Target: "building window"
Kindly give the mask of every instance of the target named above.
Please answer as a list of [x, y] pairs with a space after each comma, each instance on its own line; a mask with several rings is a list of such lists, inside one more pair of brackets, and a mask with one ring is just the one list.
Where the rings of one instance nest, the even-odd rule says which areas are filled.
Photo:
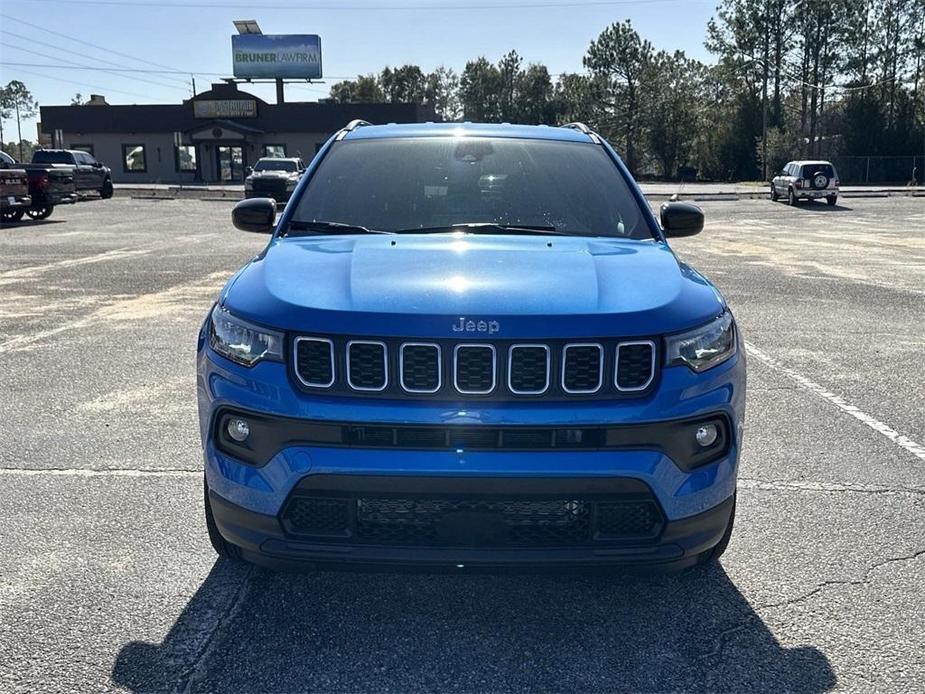
[[137, 172], [146, 172], [146, 157], [145, 146], [141, 144], [123, 144], [122, 148], [123, 168], [124, 172], [134, 173]]
[[94, 153], [94, 149], [92, 144], [72, 144], [70, 148], [73, 150], [83, 151], [91, 155], [95, 154]]
[[286, 158], [286, 146], [283, 144], [265, 144], [263, 150], [264, 152], [263, 156], [273, 158]]
[[195, 145], [180, 145], [175, 149], [176, 165], [177, 172], [195, 172], [197, 169], [197, 150]]

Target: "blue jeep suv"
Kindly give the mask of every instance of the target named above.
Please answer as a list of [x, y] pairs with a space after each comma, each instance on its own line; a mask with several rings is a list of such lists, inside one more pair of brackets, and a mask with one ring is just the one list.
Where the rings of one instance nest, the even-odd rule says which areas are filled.
[[581, 123], [562, 127], [459, 124], [371, 125], [356, 120], [334, 135], [314, 158], [278, 221], [272, 199], [242, 200], [232, 213], [238, 229], [272, 234], [267, 247], [230, 279], [203, 325], [198, 344], [198, 404], [205, 463], [205, 507], [209, 536], [218, 554], [272, 566], [415, 564], [429, 566], [645, 566], [677, 569], [716, 559], [725, 549], [732, 529], [745, 400], [745, 360], [734, 318], [716, 287], [674, 255], [665, 238], [700, 232], [703, 214], [691, 204], [664, 204], [657, 221], [628, 171], [610, 145]]

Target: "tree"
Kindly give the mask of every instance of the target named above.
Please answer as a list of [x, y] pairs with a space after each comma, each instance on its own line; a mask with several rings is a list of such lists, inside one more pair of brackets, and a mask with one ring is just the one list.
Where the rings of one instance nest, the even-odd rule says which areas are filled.
[[515, 80], [515, 99], [514, 118], [517, 122], [529, 124], [549, 124], [555, 122], [555, 105], [553, 99], [553, 84], [547, 68], [540, 64], [532, 63], [524, 70], [520, 71]]
[[75, 106], [84, 105], [86, 102], [81, 93], [77, 92], [71, 99], [70, 104], [71, 106]]
[[405, 65], [394, 70], [389, 67], [383, 69], [379, 78], [379, 83], [387, 101], [394, 103], [423, 103], [426, 92], [427, 82], [424, 74], [417, 65]]
[[359, 75], [355, 81], [348, 80], [334, 83], [329, 90], [329, 98], [336, 103], [380, 103], [385, 101], [385, 96], [376, 76], [369, 73], [369, 75]]
[[641, 123], [642, 99], [640, 93], [640, 83], [652, 59], [652, 45], [647, 41], [641, 39], [629, 20], [619, 23], [614, 23], [603, 31], [591, 44], [583, 61], [584, 65], [601, 80], [605, 88], [602, 94], [602, 104], [605, 110], [604, 133], [611, 134], [623, 148], [625, 161], [629, 169], [635, 172], [639, 164], [637, 145]]
[[499, 70], [484, 57], [480, 57], [476, 60], [467, 62], [460, 78], [459, 98], [464, 118], [469, 121], [490, 122], [496, 122], [500, 120], [500, 103], [499, 98], [502, 88], [502, 78]]
[[8, 109], [15, 114], [17, 126], [17, 138], [19, 142], [19, 160], [23, 161], [23, 144], [21, 130], [21, 120], [31, 118], [36, 115], [38, 104], [24, 84], [17, 80], [11, 80], [2, 90], [3, 109]]
[[663, 177], [674, 177], [677, 167], [688, 163], [696, 135], [700, 129], [702, 112], [701, 84], [703, 67], [698, 61], [688, 59], [681, 50], [671, 54], [661, 51], [653, 59], [646, 82], [650, 86], [647, 92], [651, 116], [646, 132], [648, 149], [659, 162]]
[[445, 121], [453, 121], [458, 119], [460, 115], [460, 105], [458, 93], [460, 80], [454, 70], [440, 66], [426, 76], [425, 103], [432, 105], [436, 113]]

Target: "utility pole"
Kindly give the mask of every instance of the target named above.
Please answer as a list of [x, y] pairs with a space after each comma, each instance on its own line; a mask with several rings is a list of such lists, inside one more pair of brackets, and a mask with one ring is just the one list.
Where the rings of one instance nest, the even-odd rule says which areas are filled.
[[18, 139], [19, 161], [23, 161], [23, 151], [21, 131], [20, 113], [19, 108], [19, 104], [18, 99], [15, 103], [17, 126]]
[[194, 75], [191, 74], [191, 81], [193, 97], [197, 96], [196, 87], [196, 83]]
[[768, 136], [768, 95], [770, 36], [770, 0], [765, 0], [764, 34], [765, 38], [764, 43], [763, 76], [762, 111], [762, 181], [768, 181], [768, 166], [767, 162], [768, 150], [767, 140]]

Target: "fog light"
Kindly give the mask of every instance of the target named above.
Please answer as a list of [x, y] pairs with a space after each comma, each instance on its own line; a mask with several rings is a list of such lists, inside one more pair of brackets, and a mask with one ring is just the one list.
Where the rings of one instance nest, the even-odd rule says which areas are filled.
[[706, 424], [697, 429], [695, 436], [697, 443], [702, 447], [706, 448], [714, 444], [718, 437], [718, 431], [716, 425], [712, 424]]
[[232, 418], [228, 420], [227, 427], [227, 432], [230, 438], [239, 443], [245, 441], [250, 433], [247, 421], [239, 418]]

